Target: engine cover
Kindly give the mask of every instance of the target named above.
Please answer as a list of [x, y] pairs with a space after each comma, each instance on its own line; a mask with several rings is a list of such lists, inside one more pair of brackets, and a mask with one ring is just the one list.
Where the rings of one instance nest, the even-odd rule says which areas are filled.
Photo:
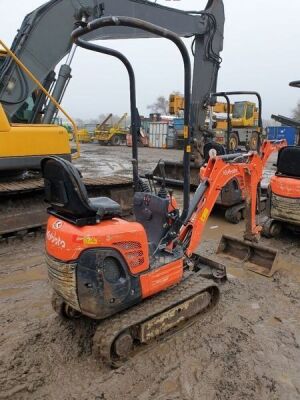
[[54, 258], [63, 262], [71, 262], [79, 259], [81, 253], [86, 250], [93, 248], [108, 248], [116, 250], [124, 259], [128, 266], [129, 271], [133, 274], [138, 274], [149, 269], [149, 252], [146, 232], [141, 224], [134, 222], [130, 222], [117, 218], [103, 221], [96, 225], [80, 227], [71, 224], [51, 215], [48, 220], [46, 236], [46, 250], [47, 254]]
[[270, 217], [277, 220], [300, 226], [300, 179], [284, 177], [275, 176], [271, 178], [270, 187]]
[[140, 282], [138, 276], [134, 276], [129, 272], [128, 267], [123, 258], [116, 250], [112, 249], [91, 249], [83, 251], [76, 262], [68, 263], [55, 260], [49, 256], [45, 257], [48, 267], [48, 275], [52, 287], [57, 294], [62, 297], [66, 304], [85, 315], [94, 319], [104, 319], [141, 301], [142, 296]]

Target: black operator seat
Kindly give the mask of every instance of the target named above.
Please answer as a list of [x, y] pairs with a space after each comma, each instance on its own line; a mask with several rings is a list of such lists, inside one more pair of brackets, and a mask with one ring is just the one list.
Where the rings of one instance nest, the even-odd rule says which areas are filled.
[[50, 208], [48, 208], [48, 213], [56, 216], [73, 224], [80, 226], [96, 224], [102, 220], [106, 219], [110, 219], [121, 215], [121, 208], [119, 204], [107, 197], [89, 198], [85, 187], [77, 169], [68, 161], [55, 156], [43, 158], [41, 164], [41, 168], [45, 183], [45, 190], [46, 202], [50, 204]]
[[279, 150], [278, 154], [277, 167], [276, 176], [283, 176], [295, 178], [300, 178], [300, 146], [288, 146]]

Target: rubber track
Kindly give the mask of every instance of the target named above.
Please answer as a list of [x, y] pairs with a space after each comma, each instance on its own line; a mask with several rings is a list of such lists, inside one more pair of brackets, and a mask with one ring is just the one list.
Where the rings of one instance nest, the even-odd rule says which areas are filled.
[[[44, 191], [44, 181], [41, 177], [36, 179], [31, 179], [20, 181], [0, 182], [0, 196], [20, 195], [24, 193], [35, 191]], [[83, 178], [83, 182], [87, 188], [92, 188], [107, 187], [116, 187], [130, 184], [132, 183], [132, 179], [125, 176], [117, 175], [111, 175], [113, 176], [108, 176], [96, 178]]]
[[[47, 221], [46, 206], [44, 202], [44, 181], [40, 178], [30, 179], [22, 181], [0, 182], [0, 208], [1, 212], [0, 219], [0, 240], [10, 238], [17, 236], [25, 236], [27, 232], [32, 232], [40, 229], [45, 226]], [[131, 206], [130, 202], [132, 187], [132, 179], [125, 176], [116, 175], [93, 178], [84, 178], [83, 180], [90, 197], [96, 197], [105, 196], [110, 197], [121, 205], [125, 216], [131, 212]]]
[[100, 323], [93, 338], [93, 350], [96, 354], [106, 364], [112, 367], [119, 367], [125, 360], [116, 359], [112, 358], [112, 347], [115, 340], [122, 332], [129, 328], [142, 323], [187, 300], [195, 295], [206, 291], [210, 291], [212, 299], [209, 306], [204, 309], [199, 311], [198, 315], [206, 312], [211, 309], [218, 303], [219, 297], [219, 287], [207, 279], [201, 277], [199, 273], [195, 273], [176, 286], [164, 292], [144, 301], [140, 304], [126, 311], [116, 315]]

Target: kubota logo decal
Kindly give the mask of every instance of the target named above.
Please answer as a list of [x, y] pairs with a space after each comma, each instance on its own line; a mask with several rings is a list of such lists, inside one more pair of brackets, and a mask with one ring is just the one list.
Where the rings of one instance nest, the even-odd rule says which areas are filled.
[[238, 169], [237, 168], [233, 168], [233, 169], [224, 170], [223, 173], [224, 176], [232, 175], [238, 173]]
[[52, 244], [60, 248], [64, 249], [66, 248], [66, 244], [64, 240], [63, 240], [58, 236], [57, 236], [51, 232], [52, 231], [47, 230], [47, 235], [46, 233], [47, 239], [51, 244]]
[[62, 228], [63, 224], [64, 223], [60, 220], [56, 220], [53, 224], [53, 226], [52, 224], [53, 229], [57, 230]]

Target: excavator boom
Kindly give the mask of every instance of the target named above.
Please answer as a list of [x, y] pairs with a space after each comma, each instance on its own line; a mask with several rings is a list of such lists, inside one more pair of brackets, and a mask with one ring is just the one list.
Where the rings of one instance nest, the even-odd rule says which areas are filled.
[[[219, 55], [223, 47], [224, 21], [225, 23], [223, 0], [209, 0], [204, 11], [187, 12], [164, 6], [145, 0], [51, 0], [46, 3], [26, 16], [18, 33], [14, 40], [11, 48], [22, 62], [29, 68], [39, 81], [44, 82], [62, 59], [71, 51], [71, 43], [70, 36], [76, 22], [81, 21], [88, 22], [97, 18], [111, 15], [132, 16], [156, 24], [172, 31], [183, 37], [196, 37], [193, 45], [194, 59], [194, 77], [192, 93], [192, 115], [193, 135], [198, 138], [205, 121], [205, 107], [211, 92], [215, 91], [218, 71], [221, 60]], [[11, 119], [19, 108], [24, 104], [35, 88], [34, 84], [27, 79], [11, 60], [6, 60], [0, 70], [0, 101], [4, 106], [8, 115]], [[87, 40], [110, 39], [145, 38], [156, 36], [148, 32], [143, 32], [133, 28], [121, 27], [114, 29], [108, 27], [98, 32], [93, 32], [86, 35]], [[65, 89], [63, 84], [56, 93], [56, 99], [60, 101]], [[61, 74], [70, 75], [69, 64]], [[51, 122], [51, 115], [47, 115], [47, 122]], [[56, 114], [53, 108], [52, 117]], [[73, 57], [73, 49], [69, 57]]]
[[98, 125], [97, 125], [96, 129], [101, 129], [108, 121], [112, 116], [112, 113], [111, 113]]

